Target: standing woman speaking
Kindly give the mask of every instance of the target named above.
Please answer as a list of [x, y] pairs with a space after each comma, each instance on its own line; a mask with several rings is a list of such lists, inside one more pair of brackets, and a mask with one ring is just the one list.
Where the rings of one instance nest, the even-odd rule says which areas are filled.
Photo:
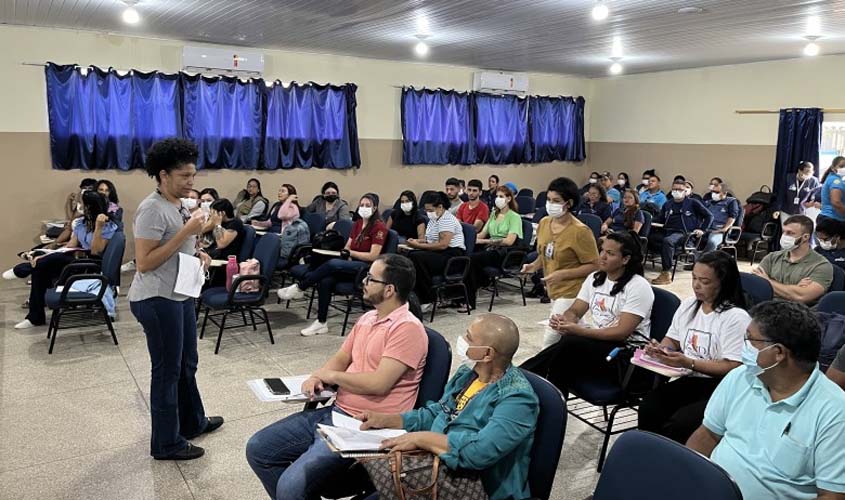
[[204, 221], [204, 211], [198, 210], [191, 214], [180, 199], [189, 196], [196, 173], [197, 148], [193, 143], [180, 139], [167, 139], [153, 145], [147, 154], [146, 169], [149, 176], [155, 178], [158, 187], [139, 204], [134, 221], [136, 272], [129, 294], [130, 309], [144, 329], [152, 366], [150, 405], [152, 422], [151, 455], [157, 460], [189, 460], [202, 456], [205, 450], [191, 444], [188, 440], [213, 431], [223, 424], [223, 417], [206, 417], [195, 376], [198, 362], [196, 324], [194, 301], [183, 295], [174, 292], [180, 253], [200, 257], [206, 270], [211, 258], [197, 249], [197, 238]]

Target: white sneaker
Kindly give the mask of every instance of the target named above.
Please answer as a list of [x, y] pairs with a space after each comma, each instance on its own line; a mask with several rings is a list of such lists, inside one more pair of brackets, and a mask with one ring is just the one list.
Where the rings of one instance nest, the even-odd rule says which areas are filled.
[[327, 323], [322, 323], [316, 320], [308, 327], [304, 329], [300, 332], [302, 336], [306, 337], [321, 334], [327, 334], [328, 330]]
[[32, 324], [28, 319], [25, 319], [14, 326], [15, 329], [27, 329], [35, 327], [37, 325]]
[[277, 292], [278, 297], [283, 300], [293, 300], [303, 298], [305, 294], [299, 287], [296, 283], [293, 285], [279, 289]]
[[427, 313], [431, 311], [433, 307], [433, 305], [432, 303], [428, 303], [426, 304], [421, 304], [421, 312], [423, 313]]
[[134, 260], [126, 263], [121, 266], [120, 271], [123, 272], [132, 272], [136, 270], [136, 266]]
[[13, 280], [18, 278], [17, 277], [14, 273], [14, 269], [10, 269], [2, 273], [3, 280], [4, 279], [9, 280]]

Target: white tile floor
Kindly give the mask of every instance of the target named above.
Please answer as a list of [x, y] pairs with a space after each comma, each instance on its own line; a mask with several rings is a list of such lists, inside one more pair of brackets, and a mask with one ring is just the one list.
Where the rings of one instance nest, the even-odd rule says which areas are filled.
[[[53, 355], [47, 355], [46, 327], [15, 331], [12, 326], [26, 314], [20, 305], [29, 293], [24, 281], [0, 282], [2, 316], [0, 343], [0, 499], [264, 499], [266, 495], [244, 459], [244, 443], [258, 429], [300, 408], [259, 402], [246, 386], [246, 379], [311, 372], [343, 342], [337, 333], [303, 339], [297, 332], [308, 324], [301, 302], [287, 310], [273, 303], [268, 308], [277, 344], [270, 345], [265, 330], [239, 329], [225, 332], [219, 355], [213, 355], [215, 334], [199, 341], [200, 361], [198, 380], [208, 414], [225, 416], [227, 422], [218, 432], [195, 440], [208, 451], [203, 458], [189, 462], [158, 462], [149, 458], [149, 362], [143, 333], [129, 311], [125, 296], [119, 299], [118, 346], [114, 346], [109, 335], [96, 329], [60, 331]], [[590, 495], [597, 479], [595, 467], [601, 440], [601, 435], [570, 417], [552, 497], [556, 499], [580, 499]], [[536, 323], [548, 316], [548, 306], [533, 300], [524, 308], [512, 292], [505, 292], [493, 310], [513, 318], [520, 327], [523, 342], [515, 361], [520, 362], [538, 351], [543, 328]], [[469, 318], [448, 309], [438, 314], [432, 326], [452, 342], [465, 330]], [[674, 284], [668, 288], [683, 297], [691, 295], [689, 272], [680, 272]], [[329, 322], [338, 333], [341, 318], [332, 317]], [[124, 275], [124, 284], [131, 283], [131, 275]], [[478, 304], [486, 304], [484, 291]]]

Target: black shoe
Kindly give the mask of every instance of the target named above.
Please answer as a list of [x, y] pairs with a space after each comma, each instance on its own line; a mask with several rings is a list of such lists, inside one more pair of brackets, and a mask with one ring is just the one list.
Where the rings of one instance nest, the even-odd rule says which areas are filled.
[[156, 460], [191, 460], [202, 457], [205, 451], [203, 448], [194, 445], [189, 442], [186, 448], [177, 452], [166, 455], [152, 457]]
[[201, 434], [205, 434], [210, 433], [214, 431], [223, 425], [224, 421], [223, 416], [213, 416], [208, 418], [208, 422], [206, 427]]
[[547, 296], [543, 296], [542, 298], [541, 296], [540, 302], [544, 304], [547, 304], [551, 302], [550, 298]]

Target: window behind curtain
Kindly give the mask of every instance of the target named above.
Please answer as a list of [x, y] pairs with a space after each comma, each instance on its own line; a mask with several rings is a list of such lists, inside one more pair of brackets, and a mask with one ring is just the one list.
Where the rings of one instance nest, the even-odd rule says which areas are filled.
[[62, 66], [48, 63], [45, 68], [48, 111], [53, 169], [119, 169], [124, 170], [143, 167], [146, 151], [153, 142], [169, 137], [182, 136], [179, 76], [132, 71], [123, 75], [112, 69], [83, 68], [73, 65]]
[[584, 97], [575, 98], [569, 97], [532, 97], [530, 102], [529, 117], [531, 140], [531, 157], [533, 162], [570, 161], [583, 161], [585, 157], [585, 145], [583, 125], [584, 119]]
[[528, 99], [505, 95], [475, 94], [474, 98], [475, 120], [475, 140], [477, 151], [476, 163], [485, 164], [510, 164], [530, 162], [530, 153], [528, 127]]
[[455, 91], [403, 88], [401, 100], [401, 121], [403, 137], [403, 164], [474, 164], [473, 126], [470, 94]]

